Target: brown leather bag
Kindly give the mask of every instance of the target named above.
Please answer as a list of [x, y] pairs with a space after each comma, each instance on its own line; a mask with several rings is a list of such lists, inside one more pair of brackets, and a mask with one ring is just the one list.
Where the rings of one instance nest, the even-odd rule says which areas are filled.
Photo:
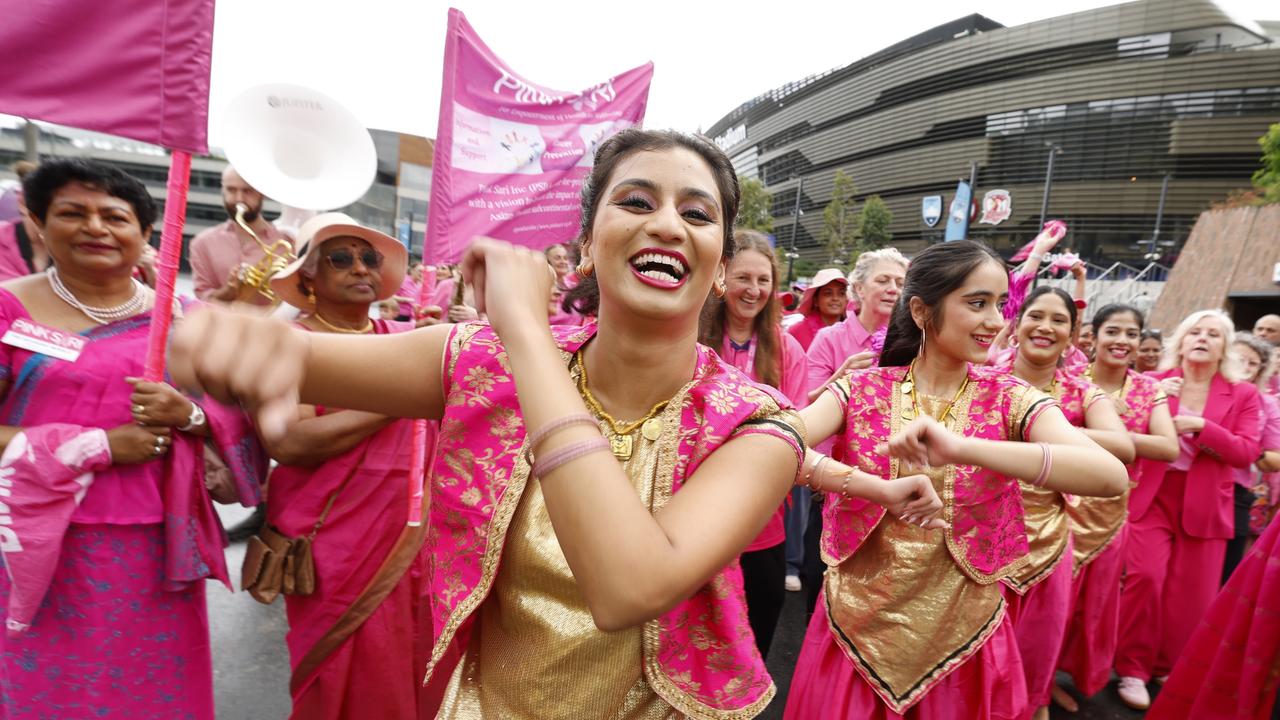
[[316, 587], [316, 576], [311, 546], [317, 533], [324, 523], [335, 501], [362, 464], [363, 456], [353, 467], [337, 489], [329, 498], [321, 514], [308, 535], [295, 538], [288, 537], [269, 524], [264, 524], [259, 533], [249, 539], [242, 567], [241, 588], [262, 604], [271, 604], [281, 593], [302, 596], [312, 595]]

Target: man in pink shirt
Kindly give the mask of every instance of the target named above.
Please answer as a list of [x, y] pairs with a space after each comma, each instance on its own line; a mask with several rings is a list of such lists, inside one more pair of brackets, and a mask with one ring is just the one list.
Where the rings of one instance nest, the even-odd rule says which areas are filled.
[[269, 304], [267, 297], [241, 282], [241, 272], [244, 267], [257, 265], [265, 256], [262, 246], [235, 223], [236, 205], [242, 203], [247, 206], [245, 221], [268, 247], [280, 239], [290, 240], [288, 236], [261, 216], [264, 196], [243, 180], [233, 167], [227, 166], [222, 175], [222, 198], [230, 220], [197, 234], [190, 245], [189, 260], [193, 271], [196, 296], [202, 300], [226, 303], [240, 301], [263, 305]]

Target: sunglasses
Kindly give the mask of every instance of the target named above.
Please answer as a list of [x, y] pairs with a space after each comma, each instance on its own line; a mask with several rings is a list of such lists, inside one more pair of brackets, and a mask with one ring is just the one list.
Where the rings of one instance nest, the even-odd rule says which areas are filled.
[[[330, 267], [336, 270], [343, 271], [351, 269], [354, 265], [357, 255], [351, 251], [343, 249], [332, 252], [324, 256]], [[380, 268], [384, 259], [383, 255], [377, 251], [370, 248], [359, 251], [358, 256], [364, 267], [370, 270], [376, 270]]]

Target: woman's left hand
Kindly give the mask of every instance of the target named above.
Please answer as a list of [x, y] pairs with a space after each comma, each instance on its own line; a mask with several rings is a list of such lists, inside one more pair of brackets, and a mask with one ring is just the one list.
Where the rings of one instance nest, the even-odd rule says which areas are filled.
[[554, 276], [542, 253], [488, 238], [478, 238], [469, 247], [460, 265], [465, 281], [473, 286], [478, 313], [487, 315], [489, 322], [500, 337], [524, 327], [548, 327], [548, 307]]
[[1203, 417], [1187, 415], [1178, 415], [1173, 418], [1175, 429], [1178, 434], [1183, 434], [1200, 432], [1205, 426], [1205, 421]]
[[914, 474], [885, 481], [881, 491], [883, 495], [878, 501], [889, 513], [903, 521], [931, 529], [943, 529], [949, 525], [940, 515], [944, 506], [929, 478], [921, 474]]
[[180, 427], [188, 424], [192, 410], [192, 402], [174, 388], [164, 383], [147, 382], [139, 378], [130, 377], [124, 379], [135, 388], [130, 397], [132, 416], [138, 425]]

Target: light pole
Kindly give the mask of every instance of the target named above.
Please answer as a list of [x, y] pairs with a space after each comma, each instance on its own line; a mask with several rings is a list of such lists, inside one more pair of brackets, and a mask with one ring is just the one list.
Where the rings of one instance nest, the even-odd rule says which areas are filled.
[[1047, 220], [1047, 216], [1054, 166], [1054, 159], [1056, 155], [1061, 153], [1062, 149], [1060, 145], [1054, 143], [1049, 145], [1049, 150], [1040, 217], [1040, 229], [1042, 230]]
[[1158, 204], [1154, 230], [1151, 239], [1149, 252], [1145, 255], [1145, 259], [1151, 262], [1159, 261], [1160, 254], [1157, 246], [1158, 242], [1167, 193], [1171, 177], [1171, 173], [1166, 173], [1163, 178], [1161, 192]]
[[793, 207], [793, 223], [791, 237], [790, 248], [786, 255], [788, 262], [787, 284], [788, 288], [793, 280], [793, 274], [794, 260], [799, 257], [796, 248], [799, 219], [801, 215], [800, 204], [804, 180], [803, 176], [799, 176], [795, 201]]

